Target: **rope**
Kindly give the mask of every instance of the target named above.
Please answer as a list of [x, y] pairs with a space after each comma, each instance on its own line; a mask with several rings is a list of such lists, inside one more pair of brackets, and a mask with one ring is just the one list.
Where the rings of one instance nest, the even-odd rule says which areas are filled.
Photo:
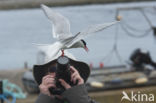
[[118, 34], [119, 30], [119, 26], [117, 26], [121, 24], [119, 23], [116, 27], [115, 42], [114, 45], [114, 50], [116, 54], [117, 59], [120, 61], [121, 64], [123, 62], [122, 57], [121, 57], [119, 52], [117, 48], [118, 44], [117, 46], [118, 38], [118, 36], [119, 32]]
[[151, 27], [152, 27], [152, 23], [151, 22], [145, 13], [143, 9], [140, 9], [140, 11], [147, 21], [150, 26]]
[[153, 15], [156, 14], [156, 8], [154, 6], [152, 10], [146, 9], [143, 10]]
[[[146, 36], [150, 34], [150, 31], [152, 31], [152, 24], [149, 19], [146, 15], [144, 11], [140, 8], [141, 9], [137, 9], [137, 12], [139, 10], [146, 20], [150, 26], [150, 28], [146, 30], [140, 30], [135, 28], [131, 26], [123, 20], [121, 20], [123, 21], [119, 23], [121, 23], [120, 26], [126, 33], [127, 35], [133, 37], [137, 38], [141, 38]], [[130, 30], [136, 32], [134, 31], [139, 32], [143, 32], [138, 34], [140, 35], [137, 34], [136, 36], [134, 33], [130, 32]], [[154, 8], [155, 10], [156, 8], [156, 7]], [[119, 15], [119, 10], [118, 13]]]
[[141, 38], [149, 35], [151, 33], [149, 32], [153, 30], [151, 28], [145, 31], [145, 33], [138, 35], [136, 35], [128, 31], [128, 30], [125, 26], [120, 24], [121, 28], [125, 31], [127, 35], [133, 37], [137, 38]]
[[135, 28], [131, 26], [123, 20], [122, 21], [121, 23], [126, 27], [132, 30], [132, 31], [141, 32], [145, 32], [149, 30], [150, 28], [146, 30], [140, 30]]
[[100, 60], [102, 61], [106, 60], [109, 56], [109, 61], [112, 59], [113, 55], [113, 53], [115, 53], [117, 58], [120, 62], [121, 64], [123, 60], [122, 59], [119, 53], [117, 48], [118, 36], [118, 30], [119, 32], [118, 28], [118, 24], [117, 24], [115, 32], [114, 43], [113, 47], [107, 55], [102, 59]]
[[[5, 103], [16, 103], [16, 99], [13, 95], [9, 94], [2, 94], [1, 96], [0, 94], [0, 99], [4, 100], [5, 101], [7, 102]], [[12, 102], [10, 102], [6, 97], [8, 96], [12, 96]]]
[[102, 57], [101, 61], [107, 61], [105, 60], [110, 61], [111, 57], [112, 59], [111, 55], [113, 54], [114, 50], [115, 49], [111, 49], [107, 55], [103, 58]]
[[[143, 15], [150, 26], [150, 28], [146, 30], [140, 30], [135, 28], [131, 26], [127, 23], [125, 21], [119, 22], [122, 24], [116, 24], [121, 26], [118, 27], [120, 27], [125, 31], [127, 35], [133, 37], [137, 38], [141, 38], [149, 35], [152, 30], [152, 24], [148, 17], [146, 15], [144, 11], [145, 10], [139, 9], [138, 9], [142, 14]], [[118, 32], [119, 30], [117, 25], [116, 27], [116, 32], [114, 40], [115, 41], [113, 47], [107, 55], [102, 59], [100, 60], [102, 61], [106, 60], [108, 57], [111, 58], [112, 58], [113, 54], [114, 52], [117, 58], [120, 62], [121, 64], [123, 60], [122, 59], [118, 50], [117, 44], [118, 40]], [[144, 32], [139, 34], [141, 35], [136, 35], [130, 32], [128, 29], [130, 29], [131, 31]], [[120, 13], [119, 12], [117, 9], [116, 16]], [[156, 6], [154, 9], [156, 10]]]

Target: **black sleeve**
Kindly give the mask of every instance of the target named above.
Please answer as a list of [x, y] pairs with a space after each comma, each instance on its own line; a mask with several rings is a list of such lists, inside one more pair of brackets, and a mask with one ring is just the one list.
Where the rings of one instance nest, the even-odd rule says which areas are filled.
[[55, 99], [50, 97], [50, 96], [40, 93], [35, 103], [56, 103]]
[[86, 89], [84, 84], [82, 85], [75, 86], [65, 91], [62, 95], [65, 99], [66, 99], [71, 103], [97, 103], [91, 99], [88, 95], [88, 93]]

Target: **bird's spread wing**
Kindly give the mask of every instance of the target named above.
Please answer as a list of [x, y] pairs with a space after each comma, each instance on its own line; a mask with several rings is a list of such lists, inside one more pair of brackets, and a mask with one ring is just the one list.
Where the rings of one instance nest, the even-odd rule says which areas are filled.
[[104, 30], [104, 29], [113, 25], [119, 22], [120, 21], [116, 21], [114, 22], [101, 24], [93, 25], [90, 26], [86, 29], [84, 31], [80, 32], [73, 37], [71, 38], [70, 42], [66, 43], [66, 46], [69, 47], [71, 46], [78, 41], [86, 37], [87, 36], [89, 35], [87, 34], [92, 34], [96, 32]]
[[71, 32], [70, 31], [70, 25], [69, 20], [57, 12], [53, 11], [52, 9], [47, 6], [43, 4], [41, 4], [41, 8], [42, 8], [45, 14], [48, 18], [48, 19], [52, 21], [52, 23], [53, 27], [52, 25], [53, 30], [52, 28], [53, 36], [53, 37], [59, 40], [62, 40], [72, 36]]
[[[59, 52], [62, 47], [62, 44], [60, 42], [56, 42], [53, 44], [35, 44], [38, 48], [46, 54], [46, 58], [48, 58], [48, 60], [52, 59], [56, 57], [57, 56]], [[50, 58], [51, 59], [49, 59], [49, 58]], [[47, 61], [46, 60], [46, 62], [47, 62]]]
[[[46, 63], [58, 58], [58, 57], [62, 55], [62, 51], [61, 53], [60, 49], [62, 46], [62, 44], [58, 42], [53, 43], [55, 44], [37, 44], [33, 43], [34, 45], [38, 47], [41, 51], [45, 53], [45, 58], [44, 62]], [[75, 56], [71, 53], [66, 50], [64, 51], [64, 55], [74, 60], [76, 60]]]

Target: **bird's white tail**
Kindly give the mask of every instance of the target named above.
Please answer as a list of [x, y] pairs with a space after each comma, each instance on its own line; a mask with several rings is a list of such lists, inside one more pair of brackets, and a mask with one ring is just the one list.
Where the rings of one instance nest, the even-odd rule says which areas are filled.
[[48, 62], [57, 58], [58, 56], [58, 54], [62, 46], [61, 43], [57, 42], [53, 44], [36, 44], [38, 48], [46, 54], [45, 61], [46, 62]]

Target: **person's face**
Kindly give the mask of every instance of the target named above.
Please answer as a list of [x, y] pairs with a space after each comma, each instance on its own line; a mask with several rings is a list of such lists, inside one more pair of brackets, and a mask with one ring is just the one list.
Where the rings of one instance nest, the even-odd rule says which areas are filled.
[[56, 75], [56, 65], [51, 66], [48, 70], [48, 75], [51, 75], [55, 77]]

